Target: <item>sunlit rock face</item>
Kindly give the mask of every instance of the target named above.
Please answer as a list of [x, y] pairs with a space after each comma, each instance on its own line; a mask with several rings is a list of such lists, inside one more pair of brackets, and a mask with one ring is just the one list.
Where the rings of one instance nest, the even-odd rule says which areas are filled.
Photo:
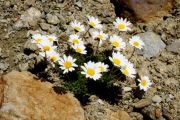
[[25, 71], [21, 72], [15, 71], [13, 71], [4, 76], [0, 76], [0, 120], [85, 120], [84, 111], [79, 102], [71, 93], [62, 94], [58, 94], [54, 91], [53, 86], [51, 83], [46, 82], [42, 82], [39, 80], [35, 79], [34, 75], [30, 73]]
[[[174, 1], [175, 0], [119, 0], [119, 3], [121, 7], [126, 8], [124, 9], [127, 13], [127, 10], [131, 16], [135, 17], [136, 19], [141, 20], [147, 22], [155, 19], [159, 17], [163, 16], [171, 9], [172, 9]], [[123, 11], [121, 8], [122, 11], [120, 13], [125, 11]]]

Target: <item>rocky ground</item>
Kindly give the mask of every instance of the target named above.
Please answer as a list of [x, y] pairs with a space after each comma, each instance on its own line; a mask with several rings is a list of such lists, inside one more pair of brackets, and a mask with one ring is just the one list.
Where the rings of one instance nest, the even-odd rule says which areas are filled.
[[[106, 116], [113, 114], [119, 110], [123, 110], [127, 112], [133, 120], [139, 120], [157, 120], [180, 120], [180, 89], [179, 85], [180, 81], [180, 1], [176, 0], [175, 6], [166, 14], [164, 16], [157, 19], [152, 19], [144, 23], [137, 21], [138, 15], [142, 15], [138, 13], [135, 20], [133, 16], [130, 17], [133, 24], [133, 31], [129, 34], [139, 34], [143, 39], [146, 45], [145, 50], [134, 52], [136, 53], [131, 59], [134, 63], [140, 74], [145, 74], [149, 75], [154, 84], [152, 87], [142, 98], [138, 97], [137, 93], [133, 90], [134, 82], [130, 80], [124, 81], [123, 83], [119, 81], [115, 84], [121, 85], [123, 89], [121, 97], [115, 105], [102, 99], [95, 95], [92, 95], [89, 99], [89, 103], [83, 107], [85, 111], [85, 117], [90, 120], [103, 120], [114, 119]], [[29, 42], [30, 35], [34, 33], [52, 33], [57, 34], [60, 39], [66, 38], [71, 32], [68, 28], [69, 22], [75, 19], [82, 21], [86, 21], [86, 14], [96, 16], [101, 20], [105, 27], [105, 31], [110, 34], [113, 29], [112, 23], [119, 12], [117, 12], [117, 0], [107, 0], [27, 0], [23, 1], [19, 0], [0, 0], [0, 75], [8, 73], [12, 70], [29, 71], [36, 73], [34, 64], [39, 58], [33, 51], [37, 48]], [[56, 85], [60, 85], [62, 81], [56, 75], [49, 71], [49, 77], [46, 79]], [[122, 34], [122, 38], [128, 38], [128, 34]], [[126, 52], [128, 53], [132, 49], [128, 48]], [[118, 115], [123, 113], [119, 112]]]

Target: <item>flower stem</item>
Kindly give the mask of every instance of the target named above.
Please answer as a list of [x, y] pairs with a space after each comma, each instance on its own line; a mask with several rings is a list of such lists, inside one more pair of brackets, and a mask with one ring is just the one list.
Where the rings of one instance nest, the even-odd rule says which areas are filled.
[[116, 66], [115, 68], [114, 64], [110, 72], [109, 73], [110, 79], [114, 79], [114, 75], [116, 71]]
[[133, 48], [133, 52], [132, 53], [128, 59], [129, 61], [131, 59], [135, 51], [135, 48]]
[[47, 64], [47, 55], [45, 50], [45, 59], [44, 59]]
[[45, 50], [45, 53], [44, 62], [47, 68], [48, 61], [47, 54]]
[[118, 35], [121, 36], [121, 31], [118, 31]]

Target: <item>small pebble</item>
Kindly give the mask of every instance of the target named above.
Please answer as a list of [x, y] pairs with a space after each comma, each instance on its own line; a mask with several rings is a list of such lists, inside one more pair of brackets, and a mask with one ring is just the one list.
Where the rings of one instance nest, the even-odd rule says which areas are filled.
[[148, 106], [152, 103], [152, 100], [148, 99], [142, 99], [136, 103], [133, 104], [135, 108], [142, 108]]
[[156, 103], [159, 103], [163, 100], [162, 99], [160, 96], [156, 95], [152, 98], [152, 101]]
[[132, 91], [132, 88], [130, 87], [125, 87], [123, 88], [124, 92], [127, 92]]
[[96, 101], [100, 104], [104, 104], [104, 102], [100, 99], [99, 99]]
[[59, 23], [60, 22], [57, 16], [55, 15], [49, 14], [48, 13], [46, 18], [48, 23], [55, 25]]
[[156, 118], [160, 118], [161, 116], [161, 109], [160, 108], [156, 108], [155, 111], [155, 116]]

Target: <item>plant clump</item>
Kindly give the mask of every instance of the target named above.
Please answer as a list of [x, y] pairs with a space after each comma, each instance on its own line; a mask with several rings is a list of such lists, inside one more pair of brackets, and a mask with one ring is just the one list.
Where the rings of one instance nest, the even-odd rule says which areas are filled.
[[[39, 53], [38, 53], [42, 60], [48, 63], [59, 72], [60, 78], [64, 79], [65, 83], [65, 87], [69, 90], [72, 91], [79, 97], [85, 96], [89, 94], [89, 89], [93, 86], [89, 87], [93, 81], [93, 84], [97, 82], [97, 84], [101, 83], [107, 87], [109, 86], [113, 87], [113, 82], [116, 78], [116, 80], [120, 80], [123, 78], [128, 77], [132, 79], [135, 79], [137, 72], [133, 64], [130, 60], [134, 53], [135, 48], [138, 49], [142, 49], [145, 45], [139, 36], [135, 35], [129, 38], [129, 45], [133, 46], [133, 51], [128, 59], [125, 55], [123, 55], [122, 51], [125, 50], [128, 43], [120, 37], [120, 32], [126, 32], [131, 31], [131, 23], [126, 19], [121, 18], [117, 18], [114, 23], [114, 28], [119, 32], [116, 34], [107, 35], [103, 30], [103, 26], [98, 18], [93, 17], [88, 15], [86, 25], [86, 27], [81, 23], [76, 20], [72, 21], [70, 25], [74, 30], [74, 34], [69, 35], [68, 41], [61, 41], [63, 42], [67, 42], [70, 48], [63, 54], [58, 52], [59, 47], [55, 42], [59, 42], [57, 37], [54, 35], [50, 35], [34, 34], [32, 37], [32, 43], [37, 44]], [[137, 80], [140, 91], [141, 90], [147, 91], [150, 87], [152, 83], [151, 82], [148, 76], [140, 76], [140, 79]], [[92, 27], [94, 30], [91, 35], [91, 39], [97, 42], [96, 48], [92, 49], [91, 45], [86, 41], [86, 35], [89, 31]], [[104, 42], [109, 42], [112, 47], [112, 50], [101, 52], [99, 52], [99, 48], [101, 47]]]

